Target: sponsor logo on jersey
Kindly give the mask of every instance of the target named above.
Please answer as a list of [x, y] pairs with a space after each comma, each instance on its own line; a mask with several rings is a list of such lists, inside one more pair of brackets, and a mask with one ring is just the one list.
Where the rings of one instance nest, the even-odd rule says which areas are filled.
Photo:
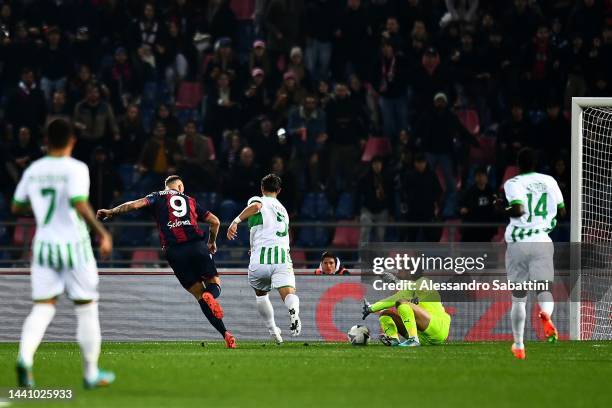
[[167, 225], [170, 229], [185, 226], [190, 226], [192, 225], [190, 221], [191, 220], [176, 220], [173, 222], [168, 221]]

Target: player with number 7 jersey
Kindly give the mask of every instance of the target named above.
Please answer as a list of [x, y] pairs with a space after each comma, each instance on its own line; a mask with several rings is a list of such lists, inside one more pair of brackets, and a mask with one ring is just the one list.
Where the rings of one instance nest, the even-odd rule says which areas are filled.
[[[223, 336], [228, 348], [236, 348], [235, 338], [225, 327], [223, 320], [223, 309], [216, 299], [221, 294], [220, 281], [212, 256], [216, 251], [216, 240], [220, 224], [218, 218], [209, 211], [204, 210], [193, 197], [184, 194], [184, 183], [178, 175], [172, 175], [165, 180], [165, 190], [154, 192], [138, 200], [127, 202], [109, 210], [105, 209], [98, 210], [98, 217], [105, 220], [117, 215], [140, 209], [147, 209], [156, 221], [158, 227], [161, 245], [170, 266], [182, 286], [196, 298], [203, 313], [214, 328]], [[205, 235], [199, 225], [200, 220], [210, 225], [208, 243], [204, 245]]]
[[250, 259], [248, 271], [248, 280], [256, 295], [257, 308], [271, 336], [278, 344], [282, 343], [281, 330], [275, 325], [274, 312], [268, 293], [275, 288], [288, 309], [290, 321], [290, 330], [293, 336], [299, 335], [301, 330], [301, 322], [299, 318], [299, 299], [295, 292], [295, 278], [290, 254], [289, 239], [289, 217], [286, 210], [277, 197], [281, 190], [281, 179], [277, 175], [269, 174], [262, 179], [261, 184], [262, 197], [256, 196], [249, 199], [246, 208], [234, 219], [229, 228], [227, 234], [228, 239], [232, 240], [236, 238], [238, 224], [246, 220], [250, 231]]

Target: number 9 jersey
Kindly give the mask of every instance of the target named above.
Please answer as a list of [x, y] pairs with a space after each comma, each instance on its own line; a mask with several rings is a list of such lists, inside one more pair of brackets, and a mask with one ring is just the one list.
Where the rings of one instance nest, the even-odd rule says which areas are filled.
[[523, 206], [524, 212], [522, 216], [517, 218], [511, 218], [505, 232], [505, 242], [552, 242], [547, 233], [553, 230], [556, 225], [557, 208], [564, 208], [563, 196], [557, 183], [553, 177], [539, 173], [533, 172], [519, 175], [508, 180], [504, 184], [504, 191], [509, 205], [519, 204]]
[[248, 200], [248, 206], [256, 202], [261, 203], [262, 206], [259, 212], [248, 219], [248, 224], [250, 232], [251, 264], [281, 264], [290, 263], [289, 252], [289, 217], [285, 208], [276, 198], [264, 196], [262, 197], [253, 197]]

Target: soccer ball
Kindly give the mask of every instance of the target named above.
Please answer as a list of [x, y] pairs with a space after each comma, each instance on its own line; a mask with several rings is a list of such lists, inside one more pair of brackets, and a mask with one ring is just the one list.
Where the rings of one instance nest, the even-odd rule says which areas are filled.
[[368, 328], [364, 326], [360, 325], [355, 325], [348, 331], [347, 335], [349, 342], [353, 345], [367, 345], [369, 341], [370, 337], [370, 333]]

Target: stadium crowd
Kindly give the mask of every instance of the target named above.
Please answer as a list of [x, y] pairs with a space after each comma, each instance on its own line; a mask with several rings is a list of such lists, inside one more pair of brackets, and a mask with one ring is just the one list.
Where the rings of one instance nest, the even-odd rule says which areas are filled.
[[[141, 195], [160, 188], [162, 179], [173, 172], [182, 176], [190, 193], [217, 193], [216, 203], [230, 200], [242, 206], [250, 196], [258, 194], [261, 175], [272, 171], [284, 178], [283, 202], [294, 219], [322, 219], [316, 208], [319, 198], [330, 208], [329, 219], [360, 217], [361, 222], [413, 221], [418, 223], [456, 218], [476, 222], [496, 221], [492, 200], [503, 180], [513, 174], [515, 153], [525, 145], [539, 150], [541, 170], [555, 176], [569, 201], [570, 98], [574, 96], [610, 96], [612, 64], [612, 0], [502, 0], [493, 2], [473, 0], [181, 0], [148, 2], [112, 0], [0, 1], [0, 136], [2, 165], [0, 180], [6, 202], [27, 165], [43, 154], [44, 124], [52, 117], [70, 118], [79, 137], [76, 156], [90, 165], [92, 206], [104, 209], [117, 199]], [[426, 231], [408, 228], [401, 238], [412, 240], [438, 240]], [[485, 229], [464, 233], [465, 240], [490, 240], [497, 230]], [[385, 229], [374, 230], [375, 239], [384, 240]], [[370, 229], [364, 230], [363, 243], [370, 239]]]

